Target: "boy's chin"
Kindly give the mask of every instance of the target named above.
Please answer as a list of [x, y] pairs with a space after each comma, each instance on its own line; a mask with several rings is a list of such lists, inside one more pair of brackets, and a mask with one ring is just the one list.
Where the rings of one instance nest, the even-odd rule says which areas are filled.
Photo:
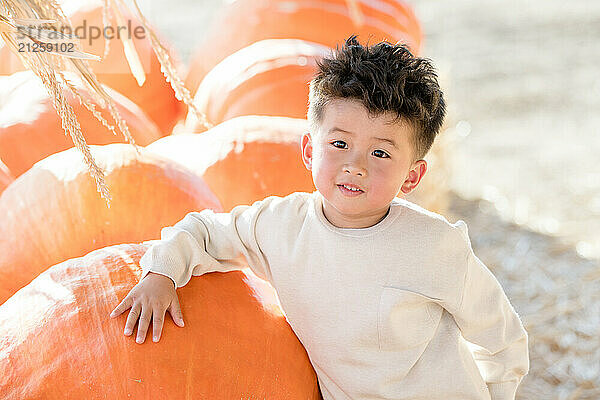
[[[334, 200], [332, 203], [337, 212], [346, 217], [350, 218], [354, 218], [358, 217], [362, 215], [366, 212], [365, 207], [360, 207], [357, 203], [356, 205], [357, 199], [344, 199], [342, 200]], [[356, 204], [352, 204], [353, 201]]]

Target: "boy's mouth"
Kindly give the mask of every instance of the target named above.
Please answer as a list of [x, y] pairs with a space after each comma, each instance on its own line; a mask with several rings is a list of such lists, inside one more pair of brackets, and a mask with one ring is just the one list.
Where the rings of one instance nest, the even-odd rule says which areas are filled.
[[345, 184], [338, 184], [337, 186], [339, 187], [342, 192], [342, 193], [347, 194], [353, 195], [363, 193], [364, 191], [359, 188], [355, 185]]

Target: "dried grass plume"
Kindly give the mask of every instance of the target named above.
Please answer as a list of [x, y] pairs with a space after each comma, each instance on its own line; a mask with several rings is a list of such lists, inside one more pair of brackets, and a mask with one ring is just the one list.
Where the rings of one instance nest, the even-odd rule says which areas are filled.
[[[41, 80], [46, 89], [61, 120], [63, 129], [71, 138], [76, 148], [81, 152], [90, 172], [96, 183], [97, 189], [110, 207], [110, 194], [104, 179], [104, 172], [96, 163], [88, 147], [73, 109], [63, 95], [63, 90], [67, 90], [110, 131], [116, 134], [114, 125], [105, 120], [95, 108], [94, 104], [84, 99], [73, 84], [66, 79], [63, 71], [73, 71], [78, 75], [87, 87], [96, 102], [109, 110], [114, 122], [127, 141], [139, 150], [132, 137], [125, 121], [119, 114], [111, 97], [104, 89], [87, 62], [102, 60], [99, 56], [83, 52], [77, 36], [63, 33], [60, 27], [70, 27], [73, 32], [70, 22], [56, 0], [0, 0], [0, 36], [7, 46], [21, 61], [25, 67], [33, 71]], [[141, 12], [135, 0], [133, 0], [137, 16], [149, 34], [152, 46], [161, 66], [161, 70], [166, 79], [171, 85], [178, 99], [183, 101], [207, 127], [212, 126], [194, 105], [189, 91], [185, 88], [174, 67], [167, 52]], [[120, 38], [123, 42], [126, 57], [133, 75], [141, 87], [146, 78], [131, 38]], [[123, 10], [132, 14], [124, 0], [103, 0], [103, 22], [106, 27], [113, 15], [118, 21], [123, 21]], [[46, 51], [19, 51], [19, 47], [27, 49], [35, 47]], [[72, 45], [74, 50], [64, 51], [62, 44]], [[109, 40], [105, 40], [104, 57], [108, 52]]]

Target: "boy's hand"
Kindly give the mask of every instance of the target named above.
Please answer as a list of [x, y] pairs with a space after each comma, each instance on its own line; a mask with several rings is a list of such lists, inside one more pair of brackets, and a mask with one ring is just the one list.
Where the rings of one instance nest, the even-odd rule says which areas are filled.
[[168, 277], [158, 274], [150, 272], [137, 284], [132, 289], [116, 308], [111, 312], [110, 317], [113, 318], [121, 314], [131, 307], [131, 310], [128, 316], [125, 327], [124, 334], [128, 336], [132, 334], [135, 324], [139, 317], [138, 331], [136, 343], [144, 343], [151, 317], [153, 321], [153, 342], [159, 342], [164, 321], [165, 311], [169, 311], [175, 323], [183, 328], [184, 324], [182, 314], [174, 286], [173, 281]]

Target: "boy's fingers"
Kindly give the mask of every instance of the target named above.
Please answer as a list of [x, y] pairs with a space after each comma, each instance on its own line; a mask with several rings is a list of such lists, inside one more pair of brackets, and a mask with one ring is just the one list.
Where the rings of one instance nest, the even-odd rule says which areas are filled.
[[150, 306], [142, 307], [142, 312], [138, 322], [138, 332], [136, 342], [140, 344], [144, 342], [152, 315], [152, 310]]
[[184, 326], [184, 324], [183, 317], [178, 298], [176, 295], [175, 297], [171, 303], [170, 307], [168, 308], [169, 312], [171, 315], [174, 322], [178, 325], [182, 327]]
[[139, 303], [135, 303], [131, 308], [131, 310], [127, 318], [124, 331], [124, 334], [128, 336], [132, 334], [133, 330], [134, 327], [138, 319], [139, 313], [140, 315], [141, 306]]
[[160, 339], [162, 329], [164, 321], [164, 309], [154, 309], [152, 318], [153, 320], [153, 341], [157, 343]]
[[123, 299], [115, 309], [113, 309], [110, 315], [111, 318], [118, 316], [131, 307], [132, 299], [131, 297], [127, 296], [127, 297]]

